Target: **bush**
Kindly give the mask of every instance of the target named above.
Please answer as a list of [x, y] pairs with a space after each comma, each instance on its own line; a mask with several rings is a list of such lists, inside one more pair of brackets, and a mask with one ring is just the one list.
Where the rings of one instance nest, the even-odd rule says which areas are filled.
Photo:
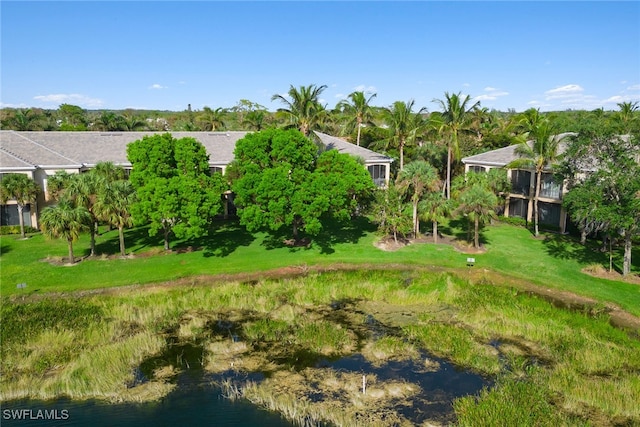
[[512, 225], [527, 227], [527, 222], [524, 218], [518, 217], [507, 217], [501, 216], [497, 218], [500, 222]]
[[[18, 225], [12, 225], [8, 226], [0, 226], [0, 235], [20, 234], [20, 226]], [[35, 233], [39, 231], [39, 230], [33, 227], [29, 226], [25, 226], [24, 229], [25, 229], [25, 233]]]

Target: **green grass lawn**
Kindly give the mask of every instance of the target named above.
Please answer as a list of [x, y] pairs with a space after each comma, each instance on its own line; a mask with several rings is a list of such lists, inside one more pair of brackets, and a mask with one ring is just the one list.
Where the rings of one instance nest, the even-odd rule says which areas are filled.
[[[292, 248], [281, 244], [286, 235], [273, 236], [262, 233], [248, 233], [234, 222], [220, 223], [208, 239], [172, 242], [173, 252], [166, 254], [161, 251], [162, 243], [159, 238], [150, 238], [145, 227], [126, 231], [127, 252], [135, 256], [129, 259], [108, 259], [101, 257], [84, 260], [71, 267], [43, 262], [47, 258], [59, 259], [67, 254], [66, 241], [47, 240], [39, 233], [24, 241], [14, 236], [2, 236], [0, 242], [0, 289], [3, 295], [59, 292], [158, 282], [198, 275], [228, 274], [263, 271], [286, 266], [325, 265], [340, 263], [361, 264], [398, 264], [466, 269], [466, 255], [447, 245], [414, 244], [393, 252], [385, 252], [375, 247], [375, 227], [362, 218], [348, 227], [333, 226], [314, 240], [309, 248]], [[485, 228], [483, 238], [488, 251], [477, 255], [475, 269], [490, 269], [507, 275], [516, 280], [526, 280], [542, 286], [566, 290], [607, 302], [616, 303], [633, 314], [640, 315], [640, 285], [594, 278], [581, 272], [582, 268], [592, 263], [608, 264], [608, 255], [583, 247], [567, 236], [549, 234], [546, 239], [534, 239], [528, 229], [504, 224]], [[118, 254], [117, 231], [104, 231], [97, 239], [97, 254]], [[89, 237], [84, 234], [74, 247], [78, 256], [88, 255]], [[441, 229], [448, 234], [462, 234], [458, 224], [454, 222]], [[639, 271], [640, 252], [634, 250], [633, 274]], [[27, 283], [27, 289], [16, 289], [18, 283]]]

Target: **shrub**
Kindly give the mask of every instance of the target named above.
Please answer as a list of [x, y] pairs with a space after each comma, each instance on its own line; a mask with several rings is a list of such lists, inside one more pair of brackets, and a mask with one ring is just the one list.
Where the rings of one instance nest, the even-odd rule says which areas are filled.
[[[8, 225], [4, 226], [0, 226], [0, 235], [20, 234], [20, 226], [18, 225]], [[35, 233], [39, 231], [39, 230], [33, 227], [29, 226], [25, 226], [25, 233]]]

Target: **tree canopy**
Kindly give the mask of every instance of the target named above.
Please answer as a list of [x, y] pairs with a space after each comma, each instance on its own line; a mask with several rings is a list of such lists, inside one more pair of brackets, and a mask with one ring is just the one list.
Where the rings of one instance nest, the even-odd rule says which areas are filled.
[[211, 220], [221, 209], [221, 195], [225, 186], [219, 174], [210, 175], [208, 157], [204, 146], [192, 138], [175, 139], [169, 133], [146, 136], [128, 145], [127, 154], [133, 168], [130, 179], [137, 193], [137, 200], [132, 207], [132, 213], [136, 224], [150, 224], [149, 234], [154, 235], [162, 231], [165, 250], [169, 250], [169, 240], [171, 233], [179, 238], [200, 237], [208, 232]]
[[353, 157], [330, 150], [318, 155], [318, 147], [298, 130], [268, 129], [263, 131], [249, 134], [237, 142], [235, 150], [235, 160], [231, 167], [230, 175], [237, 176], [232, 188], [236, 195], [235, 201], [241, 223], [250, 231], [262, 229], [278, 230], [284, 227], [292, 227], [293, 236], [297, 239], [299, 231], [305, 231], [313, 236], [322, 230], [322, 219], [329, 216], [341, 220], [349, 219], [356, 211], [360, 204], [369, 199], [374, 187], [371, 179], [365, 168]]

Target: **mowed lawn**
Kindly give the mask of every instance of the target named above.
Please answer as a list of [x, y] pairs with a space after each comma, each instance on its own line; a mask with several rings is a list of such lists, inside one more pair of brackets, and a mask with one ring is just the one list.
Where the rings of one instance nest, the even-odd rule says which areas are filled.
[[[96, 238], [98, 257], [85, 259], [73, 266], [57, 265], [46, 260], [59, 260], [67, 255], [66, 241], [49, 240], [37, 233], [25, 241], [16, 236], [2, 236], [0, 242], [0, 289], [3, 295], [61, 292], [168, 281], [192, 276], [256, 272], [291, 266], [329, 265], [341, 263], [384, 266], [399, 264], [424, 267], [442, 267], [459, 270], [460, 274], [467, 274], [466, 259], [472, 255], [476, 261], [474, 271], [485, 269], [500, 272], [516, 281], [525, 280], [545, 287], [566, 290], [607, 302], [613, 302], [635, 315], [640, 315], [640, 285], [596, 278], [580, 272], [585, 266], [596, 263], [608, 266], [608, 254], [580, 245], [571, 237], [551, 233], [540, 239], [535, 239], [527, 229], [499, 223], [484, 230], [483, 237], [487, 250], [484, 254], [466, 255], [447, 245], [434, 245], [430, 243], [416, 243], [395, 251], [383, 251], [374, 246], [374, 242], [379, 239], [374, 226], [362, 218], [350, 226], [333, 226], [312, 240], [310, 247], [288, 247], [282, 243], [287, 235], [274, 236], [263, 233], [249, 233], [234, 222], [219, 223], [210, 237], [198, 240], [172, 242], [172, 252], [164, 254], [160, 238], [149, 238], [146, 227], [126, 231], [127, 253], [134, 255], [126, 260], [108, 256], [119, 253], [117, 231], [105, 231]], [[86, 256], [89, 251], [89, 236], [83, 235], [74, 245], [76, 256]], [[441, 229], [446, 233], [461, 236], [466, 235], [453, 223]], [[640, 250], [633, 251], [633, 275], [639, 272]], [[620, 267], [620, 254], [616, 254], [616, 267]], [[26, 288], [18, 289], [16, 284], [26, 283]]]

